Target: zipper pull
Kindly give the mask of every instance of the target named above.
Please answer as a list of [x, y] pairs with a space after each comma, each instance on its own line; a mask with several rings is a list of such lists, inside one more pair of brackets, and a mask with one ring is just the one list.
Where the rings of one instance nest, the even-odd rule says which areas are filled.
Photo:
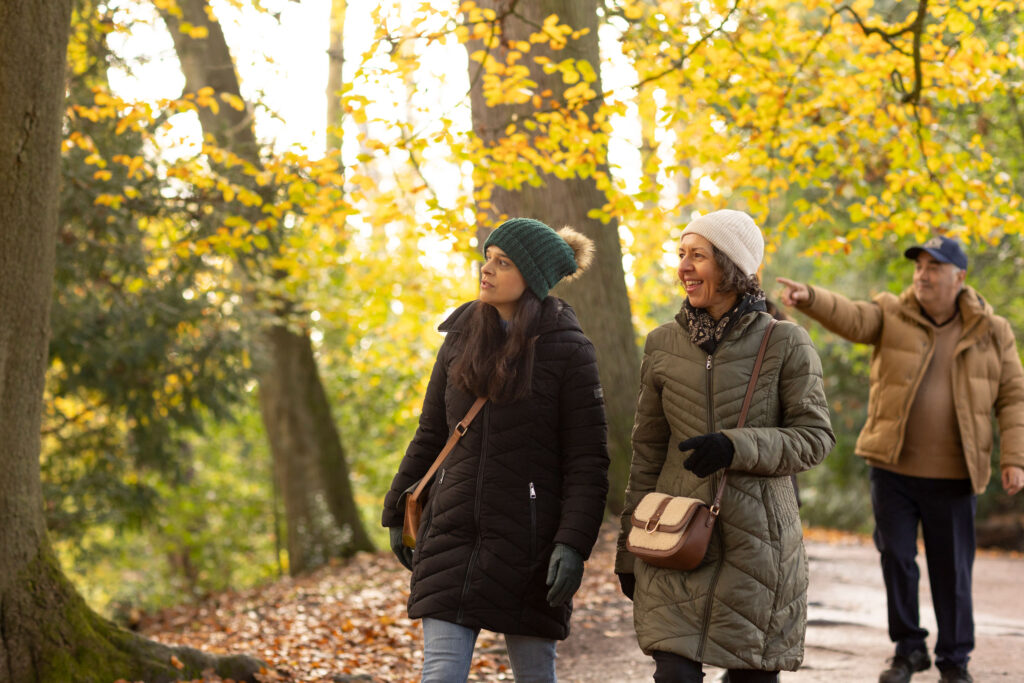
[[535, 483], [531, 482], [529, 484], [529, 491], [530, 499], [536, 499], [536, 493], [535, 489], [534, 484]]
[[439, 475], [437, 483], [439, 487], [443, 481], [443, 479], [445, 475], [446, 469], [442, 468]]
[[706, 367], [707, 370], [710, 370], [712, 366], [712, 355], [709, 354], [707, 358]]

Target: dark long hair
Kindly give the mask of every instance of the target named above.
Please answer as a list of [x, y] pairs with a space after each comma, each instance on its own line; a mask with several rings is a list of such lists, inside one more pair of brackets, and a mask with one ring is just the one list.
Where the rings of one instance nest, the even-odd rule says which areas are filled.
[[487, 398], [496, 403], [509, 402], [527, 397], [531, 394], [536, 333], [541, 311], [541, 300], [528, 288], [521, 297], [506, 330], [496, 309], [490, 305], [478, 302], [471, 313], [460, 353], [452, 368], [451, 378], [457, 385], [475, 396]]
[[719, 285], [723, 293], [736, 292], [741, 299], [747, 294], [764, 296], [757, 274], [747, 275], [723, 252], [713, 245], [713, 255], [722, 273]]

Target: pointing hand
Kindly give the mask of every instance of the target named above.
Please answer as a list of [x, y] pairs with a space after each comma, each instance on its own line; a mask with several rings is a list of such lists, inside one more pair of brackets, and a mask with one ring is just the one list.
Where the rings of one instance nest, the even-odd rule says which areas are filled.
[[782, 292], [781, 299], [786, 306], [799, 306], [801, 303], [809, 301], [810, 297], [809, 289], [806, 284], [801, 283], [781, 277], [776, 277], [777, 282], [783, 285], [786, 289]]

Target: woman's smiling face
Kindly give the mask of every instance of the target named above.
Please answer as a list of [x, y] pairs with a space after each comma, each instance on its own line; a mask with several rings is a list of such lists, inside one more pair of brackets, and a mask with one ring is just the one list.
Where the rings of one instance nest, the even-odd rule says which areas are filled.
[[684, 233], [680, 240], [678, 252], [680, 260], [677, 272], [691, 306], [705, 309], [716, 321], [732, 307], [737, 298], [736, 292], [723, 293], [720, 289], [722, 278], [722, 270], [715, 259], [713, 246], [709, 240], [695, 233]]

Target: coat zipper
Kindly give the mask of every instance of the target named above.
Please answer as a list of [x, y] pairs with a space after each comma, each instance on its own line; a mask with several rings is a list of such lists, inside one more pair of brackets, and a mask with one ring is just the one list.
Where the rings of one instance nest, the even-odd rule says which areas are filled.
[[706, 433], [710, 433], [714, 431], [714, 426], [713, 407], [712, 403], [713, 397], [713, 388], [712, 375], [713, 357], [710, 353], [707, 357], [706, 366], [707, 415], [707, 428]]
[[530, 556], [531, 564], [536, 555], [536, 540], [537, 536], [536, 521], [536, 500], [537, 496], [534, 484], [531, 480], [529, 484], [530, 526]]
[[437, 475], [437, 480], [431, 487], [429, 504], [430, 503], [431, 516], [433, 516], [435, 503], [433, 502], [438, 498], [446, 471], [446, 468], [442, 467]]
[[707, 640], [712, 609], [713, 604], [713, 600], [724, 562], [724, 542], [720, 533], [718, 539], [719, 558], [716, 564], [709, 586], [702, 624], [701, 634], [698, 649], [696, 653], [695, 660], [699, 662], [703, 660], [703, 654]]
[[469, 591], [470, 579], [478, 557], [481, 540], [480, 527], [481, 497], [485, 463], [486, 459], [489, 421], [489, 414], [490, 402], [484, 405], [481, 422], [482, 426], [480, 454], [474, 504], [474, 524], [476, 528], [476, 536], [472, 552], [467, 565], [456, 618], [456, 623], [461, 624], [464, 616], [464, 603]]
[[[719, 556], [709, 586], [702, 624], [701, 634], [698, 648], [695, 659], [701, 662], [708, 635], [708, 626], [712, 610], [714, 594], [723, 564], [724, 556], [724, 550], [721, 535], [718, 535]], [[709, 354], [706, 362], [707, 410], [707, 433], [714, 432], [713, 389], [712, 373], [713, 355]], [[720, 485], [723, 474], [715, 475], [716, 485], [712, 487], [712, 500]]]

